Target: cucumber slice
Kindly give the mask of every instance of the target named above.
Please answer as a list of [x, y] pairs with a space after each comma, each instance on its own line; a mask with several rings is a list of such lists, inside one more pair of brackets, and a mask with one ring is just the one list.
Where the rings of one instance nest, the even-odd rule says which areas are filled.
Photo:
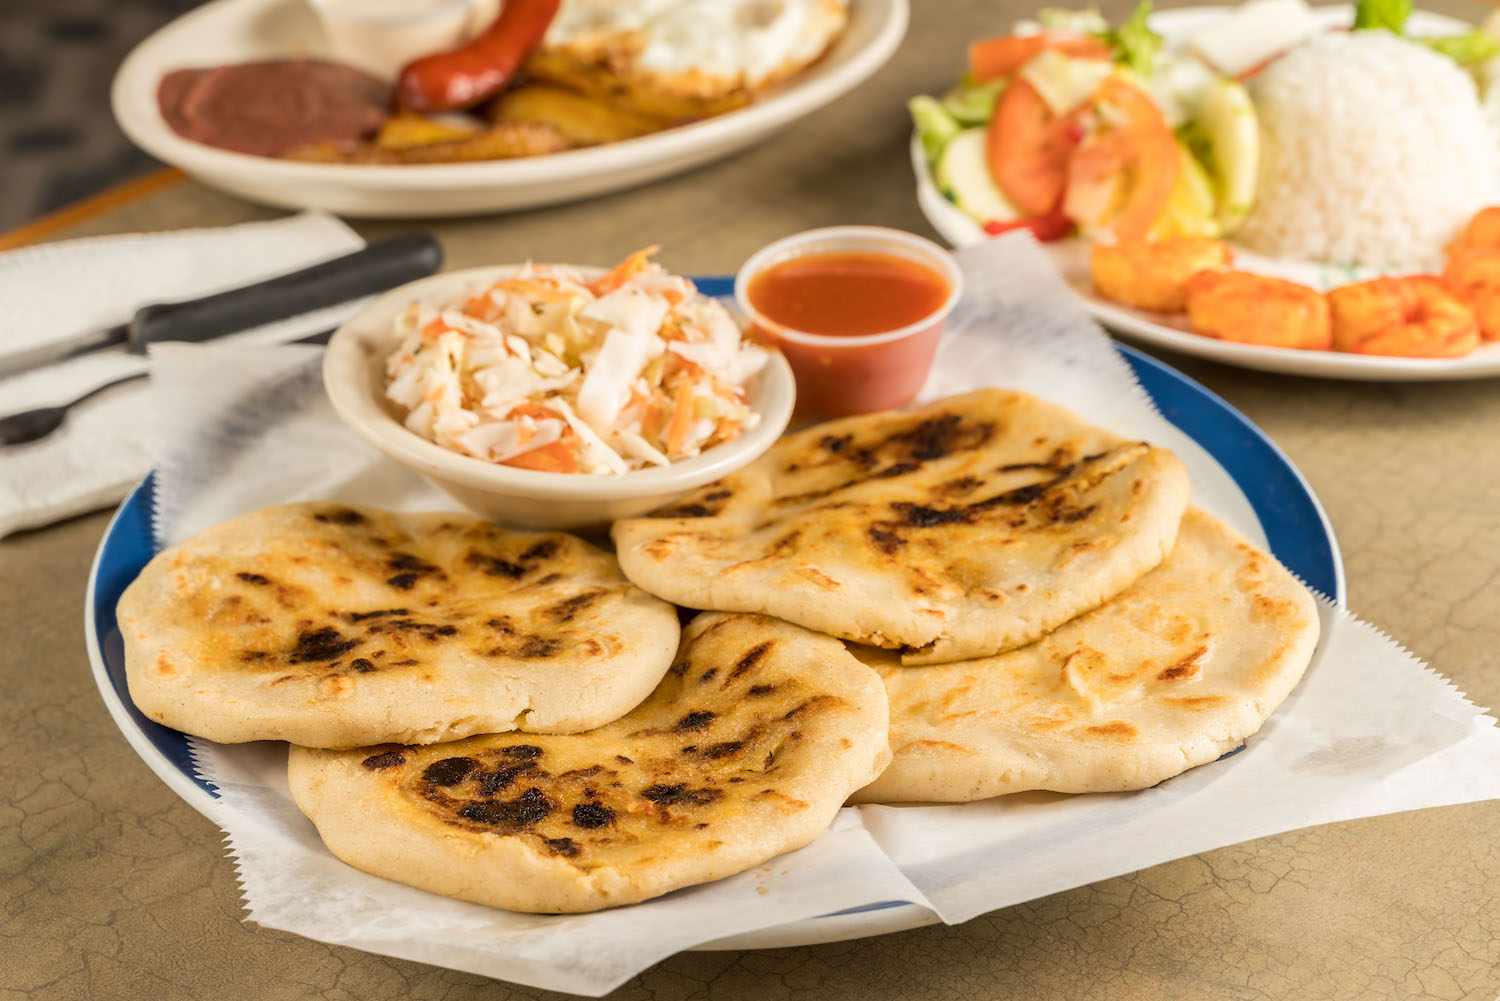
[[997, 186], [990, 172], [987, 153], [987, 129], [971, 128], [963, 131], [949, 141], [935, 169], [934, 178], [941, 191], [963, 211], [980, 222], [1010, 222], [1020, 218], [1021, 214]]
[[966, 127], [986, 124], [992, 115], [999, 94], [1009, 82], [1003, 78], [983, 84], [959, 86], [946, 94], [942, 99], [942, 108], [959, 124]]
[[1257, 116], [1251, 99], [1243, 86], [1230, 78], [1215, 78], [1203, 91], [1194, 120], [1188, 124], [1190, 143], [1213, 179], [1218, 197], [1217, 220], [1224, 234], [1230, 233], [1244, 221], [1254, 201], [1258, 176], [1260, 147]]
[[951, 139], [959, 133], [962, 127], [946, 112], [938, 101], [926, 95], [914, 97], [908, 101], [908, 107], [929, 164], [936, 162]]

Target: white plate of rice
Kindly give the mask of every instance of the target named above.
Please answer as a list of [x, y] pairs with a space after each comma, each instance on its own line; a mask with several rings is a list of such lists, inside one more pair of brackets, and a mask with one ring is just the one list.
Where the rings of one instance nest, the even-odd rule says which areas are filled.
[[[1359, 105], [1358, 95], [1347, 90], [1318, 94], [1303, 86], [1286, 100], [1289, 142], [1301, 141], [1307, 150], [1302, 176], [1284, 177], [1285, 190], [1275, 213], [1261, 213], [1246, 225], [1259, 225], [1261, 239], [1289, 249], [1316, 235], [1314, 228], [1326, 225], [1329, 243], [1382, 258], [1381, 248], [1435, 243], [1431, 217], [1457, 218], [1460, 225], [1475, 208], [1500, 203], [1500, 144], [1475, 149], [1471, 116], [1453, 111], [1443, 82], [1424, 75], [1398, 105]], [[1092, 292], [1087, 241], [1072, 239], [1046, 245], [1058, 266], [1095, 318], [1115, 332], [1154, 346], [1246, 368], [1300, 375], [1375, 381], [1456, 380], [1500, 375], [1500, 342], [1486, 342], [1466, 357], [1449, 359], [1381, 357], [1231, 343], [1190, 333], [1185, 318], [1145, 312], [1105, 300]], [[1236, 245], [1235, 268], [1279, 276], [1323, 290], [1379, 274], [1382, 270], [1258, 254]], [[981, 226], [944, 197], [934, 183], [915, 137], [911, 146], [919, 205], [932, 225], [956, 248], [987, 240]], [[1182, 38], [1224, 16], [1230, 7], [1179, 8], [1152, 15], [1151, 26], [1170, 40]], [[1457, 34], [1474, 26], [1438, 14], [1415, 12], [1406, 24], [1410, 34]], [[1364, 183], [1352, 190], [1319, 183], [1341, 158], [1357, 163]], [[1315, 14], [1330, 27], [1347, 27], [1353, 18], [1350, 6], [1316, 7]], [[1398, 259], [1387, 260], [1384, 273], [1416, 272], [1442, 264], [1429, 253], [1425, 264], [1400, 265]], [[1412, 192], [1407, 177], [1437, 178], [1427, 190]], [[1339, 148], [1328, 148], [1323, 137], [1341, 133]], [[1407, 137], [1400, 149], [1390, 140], [1393, 132]], [[1256, 109], [1266, 121], [1260, 94]], [[1473, 201], [1469, 209], [1456, 192]]]

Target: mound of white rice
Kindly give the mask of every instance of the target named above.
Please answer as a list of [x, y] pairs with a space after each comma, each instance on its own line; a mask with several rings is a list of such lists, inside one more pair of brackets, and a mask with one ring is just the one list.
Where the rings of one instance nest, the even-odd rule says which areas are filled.
[[1251, 84], [1262, 138], [1259, 186], [1252, 212], [1234, 239], [1261, 253], [1387, 271], [1440, 269], [1445, 246], [1478, 209], [1495, 202], [1500, 182], [1500, 147], [1482, 112], [1472, 79], [1450, 59], [1382, 30], [1321, 34], [1274, 62]]

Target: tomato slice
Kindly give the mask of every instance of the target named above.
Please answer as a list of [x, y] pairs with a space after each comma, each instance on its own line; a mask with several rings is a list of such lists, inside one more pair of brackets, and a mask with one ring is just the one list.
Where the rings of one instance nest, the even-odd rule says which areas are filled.
[[1060, 205], [1066, 185], [1068, 162], [1080, 134], [1077, 112], [1058, 117], [1029, 81], [1018, 80], [1007, 86], [988, 125], [987, 150], [991, 174], [1004, 193], [1024, 215], [1034, 217], [1046, 216]]
[[1081, 33], [1065, 31], [1050, 31], [1028, 36], [1009, 35], [984, 39], [971, 43], [969, 50], [970, 73], [975, 83], [982, 83], [1014, 74], [1023, 66], [1042, 52], [1055, 49], [1068, 56], [1079, 58], [1111, 59], [1111, 48], [1099, 38]]
[[1159, 107], [1145, 92], [1117, 77], [1109, 77], [1089, 105], [1099, 124], [1071, 150], [1066, 169], [1063, 213], [1079, 225], [1120, 240], [1144, 240], [1169, 203], [1182, 164], [1175, 138]]

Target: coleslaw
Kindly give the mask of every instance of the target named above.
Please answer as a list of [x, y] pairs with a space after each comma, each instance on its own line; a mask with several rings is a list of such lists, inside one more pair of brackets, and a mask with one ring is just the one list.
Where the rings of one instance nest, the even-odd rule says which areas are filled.
[[484, 461], [549, 472], [620, 475], [693, 457], [754, 427], [760, 418], [746, 400], [747, 383], [767, 364], [768, 350], [748, 340], [723, 304], [698, 292], [692, 283], [649, 260], [656, 246], [637, 252], [593, 282], [566, 266], [530, 264], [465, 299], [438, 306], [414, 301], [394, 322], [402, 342], [387, 361], [387, 397], [405, 410], [404, 426], [441, 446]]

